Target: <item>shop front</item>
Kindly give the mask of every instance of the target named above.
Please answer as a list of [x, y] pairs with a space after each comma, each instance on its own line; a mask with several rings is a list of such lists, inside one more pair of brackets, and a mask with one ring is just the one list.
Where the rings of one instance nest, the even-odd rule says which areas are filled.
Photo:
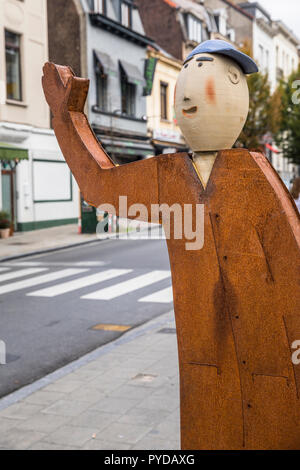
[[131, 162], [148, 158], [154, 155], [154, 150], [147, 136], [140, 136], [138, 139], [136, 135], [131, 137], [123, 136], [125, 137], [119, 136], [109, 135], [106, 133], [101, 133], [97, 132], [97, 137], [106, 151], [110, 156], [115, 163], [120, 164], [130, 163]]
[[153, 130], [153, 135], [152, 144], [154, 148], [155, 154], [156, 155], [171, 153], [186, 152], [190, 151], [182, 137], [181, 133], [175, 130], [171, 130], [166, 128], [159, 128]]
[[0, 203], [1, 211], [8, 214], [8, 219], [11, 223], [10, 229], [12, 234], [17, 228], [17, 202], [16, 169], [19, 162], [28, 159], [28, 152], [24, 149], [14, 148], [14, 147], [4, 143], [0, 143], [0, 154], [1, 176], [1, 184]]

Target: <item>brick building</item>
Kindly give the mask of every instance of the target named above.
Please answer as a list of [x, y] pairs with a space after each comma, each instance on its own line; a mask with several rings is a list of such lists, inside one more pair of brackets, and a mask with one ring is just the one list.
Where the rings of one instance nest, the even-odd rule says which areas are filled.
[[[0, 43], [0, 210], [8, 213], [11, 224], [11, 231], [26, 231], [76, 222], [78, 218], [78, 188], [62, 155], [53, 131], [50, 127], [50, 113], [42, 91], [41, 80], [43, 64], [48, 60], [47, 8], [47, 0], [28, 0], [24, 1], [0, 0], [0, 34], [2, 39]], [[72, 2], [60, 2], [66, 5]]]
[[144, 71], [148, 45], [153, 45], [153, 41], [146, 36], [137, 5], [133, 0], [69, 0], [65, 2], [58, 0], [50, 0], [48, 4], [49, 50], [50, 60], [57, 63], [71, 65], [77, 75], [90, 78], [90, 88], [86, 110], [89, 120], [96, 135], [113, 158], [118, 163], [124, 163], [143, 158], [154, 153], [147, 132], [147, 121], [146, 98], [144, 94], [145, 81]]
[[139, 8], [146, 34], [153, 38], [160, 47], [177, 59], [184, 60], [187, 55], [196, 45], [205, 40], [211, 38], [212, 34], [218, 32], [217, 26], [213, 14], [207, 9], [206, 9], [201, 1], [183, 0], [136, 0]]

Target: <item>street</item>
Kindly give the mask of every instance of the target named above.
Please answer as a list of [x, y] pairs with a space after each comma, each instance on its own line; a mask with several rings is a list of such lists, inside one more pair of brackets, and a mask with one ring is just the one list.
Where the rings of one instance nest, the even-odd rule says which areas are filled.
[[141, 240], [135, 241], [109, 240], [46, 254], [0, 264], [0, 339], [6, 343], [7, 366], [0, 366], [0, 396], [2, 397], [15, 390], [40, 378], [119, 336], [125, 331], [172, 309], [171, 277], [165, 240]]

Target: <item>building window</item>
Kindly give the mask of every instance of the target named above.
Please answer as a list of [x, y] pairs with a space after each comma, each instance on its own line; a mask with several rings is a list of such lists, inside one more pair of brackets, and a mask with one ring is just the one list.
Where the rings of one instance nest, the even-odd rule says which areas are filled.
[[279, 67], [279, 46], [276, 46], [276, 66]]
[[122, 109], [122, 114], [126, 114], [128, 116], [133, 117], [135, 116], [135, 112], [136, 90], [136, 85], [132, 84], [133, 83], [128, 82], [126, 75], [121, 70], [121, 97], [122, 103], [121, 101]]
[[202, 24], [200, 20], [189, 14], [188, 19], [188, 32], [189, 40], [194, 41], [200, 43], [202, 40]]
[[214, 18], [216, 25], [217, 29], [219, 32], [220, 17], [219, 13], [218, 15], [217, 13], [215, 16], [214, 14]]
[[227, 14], [225, 10], [223, 9], [217, 11], [215, 11], [214, 16], [214, 17], [218, 32], [225, 37], [226, 37], [227, 33]]
[[106, 15], [106, 0], [91, 0], [91, 10], [95, 13], [97, 13], [101, 14]]
[[233, 43], [235, 42], [236, 38], [235, 30], [232, 28], [230, 28], [227, 33], [227, 36], [229, 40]]
[[296, 71], [295, 70], [295, 61], [293, 57], [292, 60], [292, 67], [291, 65], [292, 69], [292, 72]]
[[97, 98], [97, 108], [100, 110], [105, 112], [108, 111], [108, 107], [107, 98], [108, 94], [107, 92], [108, 88], [107, 77], [101, 70], [96, 70], [96, 76]]
[[266, 50], [265, 63], [265, 70], [268, 74], [269, 68], [269, 52], [270, 51]]
[[265, 64], [264, 63], [264, 49], [262, 45], [259, 45], [259, 63], [262, 69], [263, 69]]
[[6, 85], [7, 99], [22, 101], [21, 73], [21, 61], [20, 50], [21, 36], [17, 34], [7, 31], [5, 31], [5, 43], [6, 65]]
[[121, 1], [121, 9], [120, 20], [122, 25], [128, 28], [131, 28], [132, 26], [132, 6], [131, 4], [124, 1]]
[[290, 62], [290, 58], [288, 54], [286, 56], [285, 72], [285, 76], [289, 76], [290, 74], [290, 68], [289, 66]]
[[163, 82], [161, 82], [160, 85], [160, 91], [161, 111], [161, 119], [166, 120], [168, 120], [168, 84]]

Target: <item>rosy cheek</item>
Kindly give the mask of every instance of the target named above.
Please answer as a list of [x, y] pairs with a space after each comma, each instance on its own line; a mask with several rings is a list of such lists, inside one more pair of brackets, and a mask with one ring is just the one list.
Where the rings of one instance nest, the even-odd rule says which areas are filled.
[[216, 98], [215, 83], [213, 78], [211, 77], [207, 79], [205, 87], [205, 92], [207, 100], [210, 104], [215, 104], [216, 102]]

